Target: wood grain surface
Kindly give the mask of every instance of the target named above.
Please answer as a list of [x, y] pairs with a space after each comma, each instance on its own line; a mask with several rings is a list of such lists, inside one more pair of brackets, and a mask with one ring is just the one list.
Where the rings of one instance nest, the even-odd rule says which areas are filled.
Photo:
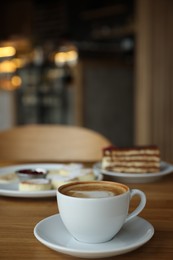
[[[56, 198], [29, 199], [23, 198], [13, 198], [0, 196], [0, 259], [5, 260], [18, 259], [27, 260], [25, 259], [40, 260], [73, 260], [77, 258], [53, 251], [40, 243], [33, 235], [33, 230], [36, 224], [41, 220], [51, 215], [58, 213]], [[115, 257], [111, 257], [106, 259], [145, 259], [149, 260], [160, 259], [173, 259], [173, 173], [156, 182], [144, 184], [129, 184], [129, 188], [138, 188], [144, 191], [147, 197], [147, 204], [140, 216], [144, 218], [154, 226], [155, 230], [154, 236], [144, 245], [138, 249], [129, 253]], [[137, 202], [134, 198], [131, 208], [135, 207]]]

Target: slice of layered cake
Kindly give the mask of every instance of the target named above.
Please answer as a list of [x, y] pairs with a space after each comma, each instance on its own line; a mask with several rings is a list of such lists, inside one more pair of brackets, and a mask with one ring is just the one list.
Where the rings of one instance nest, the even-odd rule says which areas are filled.
[[150, 173], [159, 172], [160, 170], [160, 151], [158, 147], [156, 146], [145, 146], [122, 148], [111, 146], [104, 149], [103, 150], [102, 165], [102, 169], [114, 172], [129, 173]]

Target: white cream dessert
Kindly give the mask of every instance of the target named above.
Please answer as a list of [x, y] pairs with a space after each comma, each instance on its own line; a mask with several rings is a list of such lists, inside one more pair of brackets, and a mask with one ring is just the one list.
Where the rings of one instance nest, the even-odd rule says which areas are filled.
[[60, 176], [53, 176], [55, 177], [51, 178], [51, 181], [53, 189], [56, 189], [60, 186], [66, 183], [73, 181], [77, 181], [77, 178], [64, 177], [59, 175]]
[[39, 179], [31, 179], [24, 181], [20, 182], [19, 185], [19, 191], [39, 191], [50, 190], [52, 187], [51, 181], [49, 179], [39, 178], [41, 179], [37, 178]]
[[65, 177], [69, 176], [70, 171], [65, 169], [52, 169], [54, 170], [49, 170], [48, 173], [47, 177], [50, 178], [52, 178], [56, 176], [61, 176]]
[[102, 169], [114, 172], [131, 173], [150, 173], [159, 172], [160, 170], [160, 151], [158, 147], [156, 146], [144, 146], [124, 148], [115, 147], [111, 146], [104, 149], [103, 152], [102, 165]]
[[95, 180], [95, 176], [92, 170], [93, 169], [87, 168], [83, 168], [85, 169], [80, 169], [82, 170], [78, 173], [77, 177], [78, 181], [90, 181]]
[[0, 183], [5, 183], [3, 184], [7, 183], [14, 182], [18, 180], [18, 178], [15, 173], [7, 173], [9, 174], [4, 174], [0, 176]]
[[53, 188], [56, 189], [63, 184], [68, 182], [75, 181], [90, 181], [95, 179], [95, 176], [92, 170], [93, 169], [85, 168], [81, 168], [83, 169], [78, 169], [71, 171], [66, 172], [68, 171], [63, 172], [62, 168], [61, 170], [60, 170], [48, 173], [47, 178], [51, 180]]
[[52, 178], [57, 175], [59, 176], [60, 175], [66, 177], [70, 176], [72, 173], [80, 170], [84, 167], [83, 166], [82, 164], [72, 163], [70, 164], [63, 164], [65, 165], [61, 164], [63, 165], [58, 169], [49, 169], [48, 174], [48, 178]]

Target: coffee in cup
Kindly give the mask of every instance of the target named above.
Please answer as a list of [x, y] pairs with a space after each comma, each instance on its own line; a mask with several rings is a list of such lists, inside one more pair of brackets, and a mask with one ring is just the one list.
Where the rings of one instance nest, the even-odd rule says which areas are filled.
[[117, 196], [125, 192], [127, 192], [127, 188], [122, 185], [112, 185], [112, 182], [111, 184], [102, 182], [102, 185], [99, 185], [101, 184], [96, 182], [92, 183], [86, 183], [79, 183], [72, 185], [68, 185], [61, 189], [60, 189], [62, 194], [73, 197], [82, 198], [101, 198], [112, 197]]
[[[99, 243], [108, 241], [115, 236], [126, 222], [135, 217], [142, 211], [146, 203], [146, 196], [142, 191], [135, 189], [130, 190], [128, 186], [120, 183], [105, 181], [92, 181], [90, 182], [73, 182], [65, 184], [59, 187], [57, 191], [57, 200], [60, 216], [65, 226], [74, 238], [82, 242], [89, 243]], [[139, 204], [135, 210], [128, 215], [130, 200], [134, 195], [138, 195], [140, 198]]]

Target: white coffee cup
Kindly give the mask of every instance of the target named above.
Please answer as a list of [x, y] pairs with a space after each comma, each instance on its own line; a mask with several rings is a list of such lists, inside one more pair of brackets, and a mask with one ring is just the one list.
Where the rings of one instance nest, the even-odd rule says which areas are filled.
[[[57, 191], [57, 200], [60, 216], [65, 226], [72, 236], [79, 241], [89, 243], [99, 243], [109, 241], [117, 234], [125, 223], [138, 215], [143, 209], [146, 203], [146, 198], [145, 193], [137, 189], [129, 189], [129, 187], [121, 183], [102, 181], [94, 181], [90, 182], [73, 182], [60, 186]], [[140, 201], [135, 210], [128, 214], [130, 201], [134, 195], [138, 195], [140, 197]]]

